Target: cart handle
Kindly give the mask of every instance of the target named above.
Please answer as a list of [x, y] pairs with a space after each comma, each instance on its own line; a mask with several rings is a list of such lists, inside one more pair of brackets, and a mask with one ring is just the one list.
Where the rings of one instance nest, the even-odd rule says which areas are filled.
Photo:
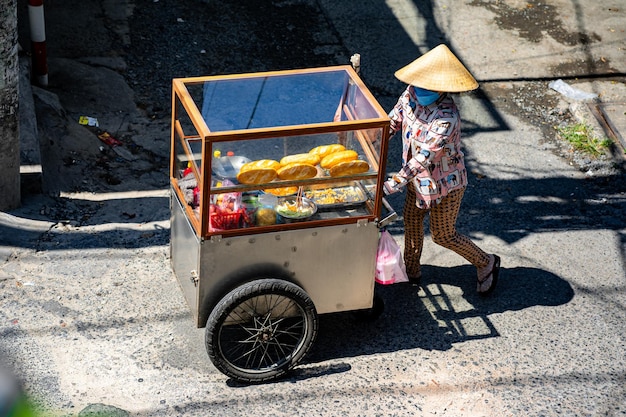
[[377, 222], [377, 227], [380, 229], [397, 220], [398, 216], [396, 212], [393, 208], [387, 201], [383, 196], [381, 200], [382, 203], [389, 212], [387, 215]]

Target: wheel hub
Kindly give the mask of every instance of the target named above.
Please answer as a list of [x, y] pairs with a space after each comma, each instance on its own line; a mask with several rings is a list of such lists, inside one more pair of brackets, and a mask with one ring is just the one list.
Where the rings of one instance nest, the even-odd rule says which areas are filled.
[[257, 335], [257, 339], [259, 342], [266, 343], [273, 339], [276, 332], [276, 328], [275, 327], [268, 318], [260, 317], [256, 319], [258, 327]]

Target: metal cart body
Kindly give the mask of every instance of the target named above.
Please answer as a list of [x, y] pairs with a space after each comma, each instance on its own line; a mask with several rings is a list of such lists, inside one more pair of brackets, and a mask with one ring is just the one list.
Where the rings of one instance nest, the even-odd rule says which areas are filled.
[[172, 264], [198, 327], [204, 327], [211, 311], [221, 296], [242, 283], [258, 278], [277, 277], [293, 282], [303, 288], [313, 301], [318, 314], [367, 309], [373, 307], [375, 264], [379, 232], [376, 223], [364, 221], [351, 224], [291, 230], [253, 235], [229, 237], [215, 236], [202, 242], [198, 239], [185, 215], [180, 202], [175, 196], [172, 200], [172, 251], [179, 255], [172, 257]]

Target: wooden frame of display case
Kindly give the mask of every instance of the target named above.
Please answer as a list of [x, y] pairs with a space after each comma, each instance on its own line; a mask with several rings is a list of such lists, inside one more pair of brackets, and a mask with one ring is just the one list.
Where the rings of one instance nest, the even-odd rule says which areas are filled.
[[[188, 141], [201, 141], [200, 167], [196, 163], [190, 164], [197, 179], [200, 192], [199, 199], [199, 216], [189, 206], [185, 206], [185, 212], [199, 239], [205, 239], [215, 235], [234, 236], [269, 232], [299, 228], [306, 228], [353, 223], [363, 220], [374, 221], [381, 217], [382, 203], [382, 185], [385, 178], [385, 164], [387, 157], [387, 144], [389, 136], [389, 120], [387, 115], [360, 79], [351, 66], [337, 66], [321, 68], [232, 75], [182, 78], [174, 79], [172, 83], [171, 147], [170, 178], [173, 191], [181, 201], [186, 201], [178, 185], [177, 146], [182, 146], [189, 161], [198, 161], [198, 155], [193, 153], [188, 145]], [[375, 111], [378, 117], [358, 120], [353, 109], [344, 103], [338, 103], [349, 120], [310, 124], [212, 132], [205, 121], [187, 86], [203, 84], [208, 81], [231, 80], [242, 78], [269, 77], [331, 71], [345, 71], [369, 104]], [[318, 177], [306, 180], [293, 180], [251, 185], [241, 184], [216, 188], [211, 187], [213, 145], [223, 142], [242, 141], [315, 134], [344, 132], [353, 131], [370, 165], [370, 172], [344, 177]], [[209, 226], [208, 205], [211, 195], [232, 192], [243, 192], [267, 188], [294, 186], [309, 186], [351, 180], [376, 180], [374, 198], [368, 201], [369, 214], [355, 217], [342, 217], [268, 226], [260, 226], [227, 230], [211, 231]], [[373, 140], [368, 135], [368, 129], [380, 129], [380, 153], [372, 145]], [[186, 133], [180, 119], [183, 114], [187, 116], [195, 131]]]

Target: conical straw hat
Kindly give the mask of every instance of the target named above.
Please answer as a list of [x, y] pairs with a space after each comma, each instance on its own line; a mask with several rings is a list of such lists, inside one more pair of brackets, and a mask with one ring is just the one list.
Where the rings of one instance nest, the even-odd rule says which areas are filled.
[[396, 78], [408, 84], [429, 90], [439, 92], [461, 92], [473, 90], [478, 87], [478, 83], [456, 56], [452, 53], [446, 45], [440, 44], [411, 63], [395, 72]]

